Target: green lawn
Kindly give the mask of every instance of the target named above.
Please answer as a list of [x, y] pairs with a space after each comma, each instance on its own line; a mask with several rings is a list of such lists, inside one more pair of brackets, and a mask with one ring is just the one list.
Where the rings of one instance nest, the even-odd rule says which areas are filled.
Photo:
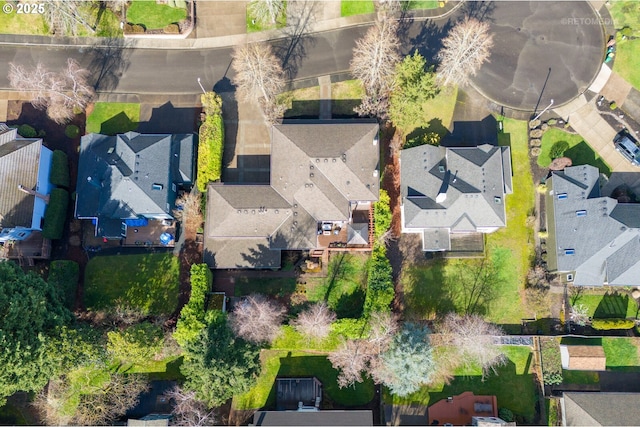
[[355, 15], [375, 13], [375, 8], [373, 0], [341, 0], [341, 16], [344, 17]]
[[565, 151], [564, 156], [570, 158], [574, 165], [581, 165], [588, 164], [597, 167], [603, 173], [610, 175], [611, 171], [610, 167], [606, 164], [602, 158], [594, 152], [592, 148], [586, 143], [580, 135], [575, 134], [571, 134], [559, 129], [553, 128], [546, 131], [542, 138], [541, 153], [538, 157], [537, 162], [540, 167], [548, 167], [552, 160], [549, 155], [552, 147], [556, 142], [564, 141], [569, 144], [569, 148]]
[[581, 304], [588, 308], [588, 316], [592, 318], [637, 318], [638, 306], [634, 299], [623, 293], [614, 292], [603, 295], [595, 294], [583, 294], [576, 297], [571, 297], [570, 301], [572, 305], [577, 304]]
[[275, 408], [275, 380], [277, 376], [286, 377], [316, 377], [323, 383], [323, 404], [333, 408], [338, 407], [348, 407], [365, 405], [374, 398], [374, 386], [372, 380], [367, 380], [348, 388], [340, 389], [337, 384], [338, 373], [331, 365], [325, 355], [300, 351], [274, 350], [263, 350], [261, 354], [262, 370], [256, 385], [247, 393], [233, 398], [232, 407], [237, 410], [259, 409], [264, 407]]
[[411, 139], [414, 135], [421, 134], [428, 132], [434, 132], [443, 137], [448, 133], [448, 129], [451, 125], [453, 114], [456, 104], [458, 93], [458, 87], [446, 87], [441, 89], [440, 93], [423, 105], [423, 113], [417, 122], [413, 123], [407, 122], [407, 129], [402, 129], [407, 136], [407, 139]]
[[408, 10], [429, 9], [434, 9], [439, 7], [439, 1], [437, 0], [409, 0]]
[[[494, 299], [480, 313], [485, 315], [491, 321], [505, 325], [513, 325], [519, 329], [520, 322], [524, 314], [524, 310], [520, 301], [520, 292], [523, 288], [526, 275], [533, 258], [533, 231], [525, 225], [527, 216], [532, 212], [534, 204], [534, 189], [528, 161], [527, 134], [526, 122], [506, 119], [504, 123], [505, 133], [499, 135], [500, 144], [511, 146], [513, 173], [513, 185], [514, 193], [506, 196], [507, 227], [488, 235], [486, 241], [488, 257], [498, 271], [492, 284]], [[410, 265], [404, 268], [401, 279], [405, 294], [405, 315], [409, 318], [429, 319], [453, 310], [461, 311], [464, 299], [468, 297], [467, 289], [460, 279], [469, 266], [474, 266], [477, 260], [459, 259], [430, 261], [426, 263]]]
[[638, 356], [637, 338], [617, 337], [604, 337], [602, 340], [602, 344], [607, 359], [606, 366], [608, 370], [621, 371], [640, 371], [640, 362]]
[[140, 254], [136, 255], [99, 256], [90, 260], [85, 271], [84, 302], [87, 309], [92, 310], [109, 309], [119, 304], [133, 308], [152, 315], [171, 314], [176, 308], [178, 300], [179, 276], [179, 259], [171, 254]]
[[467, 371], [453, 379], [449, 385], [441, 384], [424, 387], [417, 392], [403, 398], [389, 395], [388, 391], [385, 391], [384, 399], [387, 403], [402, 404], [430, 405], [440, 400], [468, 391], [478, 395], [496, 395], [500, 407], [504, 407], [523, 417], [527, 424], [532, 424], [535, 413], [536, 389], [530, 369], [533, 362], [533, 355], [529, 347], [505, 346], [505, 352], [509, 359], [508, 363], [497, 370], [498, 374], [492, 374], [483, 381], [478, 368]]
[[284, 296], [292, 294], [296, 289], [296, 279], [292, 277], [276, 278], [271, 278], [265, 277], [263, 278], [241, 278], [236, 280], [235, 289], [235, 296], [238, 297], [256, 293], [274, 296]]
[[581, 384], [590, 385], [599, 383], [599, 375], [597, 372], [589, 371], [567, 370], [563, 369], [562, 373], [563, 377], [563, 384]]
[[285, 6], [281, 14], [277, 18], [275, 24], [270, 23], [268, 24], [264, 24], [254, 19], [254, 16], [252, 15], [249, 7], [247, 7], [246, 18], [247, 33], [257, 32], [270, 30], [278, 28], [285, 28], [287, 20], [286, 5], [285, 1]]
[[128, 374], [141, 373], [148, 374], [150, 380], [183, 380], [184, 378], [180, 370], [183, 360], [183, 356], [170, 356], [160, 360], [150, 360], [143, 365], [134, 365], [128, 368], [125, 372]]
[[134, 0], [127, 9], [126, 18], [128, 23], [144, 25], [146, 29], [161, 29], [170, 24], [179, 22], [187, 17], [187, 9], [171, 7], [163, 4], [158, 4], [153, 0]]
[[630, 83], [636, 89], [640, 90], [640, 75], [637, 71], [640, 67], [640, 58], [637, 53], [640, 51], [640, 39], [628, 40], [621, 40], [619, 37], [618, 40], [613, 70]]
[[100, 133], [110, 135], [131, 131], [136, 129], [140, 120], [140, 104], [134, 103], [120, 103], [98, 102], [94, 104], [93, 110], [87, 118], [86, 129], [86, 133]]
[[38, 14], [17, 14], [15, 8], [15, 1], [1, 1], [3, 7], [6, 4], [13, 6], [13, 13], [0, 13], [0, 33], [6, 34], [49, 35], [49, 29], [44, 20], [42, 15]]
[[633, 30], [635, 35], [640, 35], [640, 25], [638, 19], [640, 15], [640, 3], [634, 0], [630, 1], [612, 0], [609, 9], [609, 11], [615, 23], [616, 29], [621, 29], [626, 26], [628, 26]]
[[362, 254], [351, 254], [340, 252], [332, 255], [328, 267], [328, 274], [327, 278], [307, 279], [306, 292], [308, 301], [325, 301], [330, 308], [335, 311], [339, 318], [359, 318], [362, 314], [366, 285], [366, 266], [369, 256]]
[[[309, 87], [286, 92], [279, 95], [279, 101], [286, 105], [285, 118], [299, 117], [304, 116], [318, 116], [320, 111], [320, 86]], [[349, 80], [331, 84], [331, 108], [333, 117], [348, 116], [355, 116], [354, 108], [359, 105], [364, 94], [364, 88], [359, 80]]]

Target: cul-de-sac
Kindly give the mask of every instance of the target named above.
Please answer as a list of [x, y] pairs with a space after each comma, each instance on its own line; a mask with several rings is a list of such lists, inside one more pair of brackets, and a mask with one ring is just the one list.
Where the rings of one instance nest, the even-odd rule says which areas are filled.
[[0, 425], [241, 426], [631, 426], [640, 424], [640, 2], [633, 0], [518, 1], [491, 0], [0, 0]]

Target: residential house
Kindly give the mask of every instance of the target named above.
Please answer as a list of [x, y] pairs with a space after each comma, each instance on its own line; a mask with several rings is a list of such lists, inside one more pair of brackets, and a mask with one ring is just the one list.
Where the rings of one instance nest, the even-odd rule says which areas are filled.
[[422, 250], [428, 252], [451, 251], [472, 251], [483, 250], [483, 233], [491, 233], [506, 225], [505, 194], [512, 194], [512, 176], [510, 148], [485, 144], [477, 147], [449, 147], [424, 145], [402, 150], [400, 154], [401, 186], [401, 220], [403, 233], [420, 233], [422, 240]]
[[373, 415], [371, 410], [297, 410], [295, 411], [257, 411], [253, 416], [253, 423], [249, 424], [251, 426], [373, 426]]
[[2, 195], [0, 201], [0, 258], [22, 260], [47, 259], [50, 254], [50, 241], [42, 237], [41, 232], [50, 192], [54, 187], [49, 180], [52, 161], [52, 151], [43, 145], [42, 138], [22, 138], [17, 133], [17, 129], [10, 128], [5, 124], [0, 124], [0, 191]]
[[378, 200], [379, 188], [379, 159], [378, 126], [375, 122], [319, 121], [293, 121], [271, 127], [270, 185], [256, 185], [212, 183], [208, 186], [205, 246], [205, 262], [212, 268], [280, 268], [282, 250], [303, 250], [352, 247], [365, 248], [370, 246], [372, 230], [370, 222], [372, 203]]
[[141, 134], [133, 132], [111, 136], [92, 133], [82, 137], [81, 141], [75, 212], [75, 218], [91, 220], [95, 227], [95, 235], [107, 239], [122, 240], [124, 245], [142, 245], [151, 246], [171, 244], [175, 231], [173, 212], [178, 191], [191, 188], [194, 178], [194, 156], [195, 150], [193, 134]]
[[553, 172], [547, 183], [546, 205], [548, 238], [546, 246], [548, 270], [563, 273], [566, 280], [578, 286], [640, 286], [640, 204], [620, 203], [614, 198], [601, 196], [598, 168], [587, 165], [568, 167], [563, 171]]
[[560, 345], [561, 358], [562, 368], [568, 370], [578, 370], [601, 371], [606, 370], [606, 356], [602, 346], [582, 345]]
[[495, 421], [499, 420], [504, 422], [498, 418], [497, 396], [484, 396], [476, 395], [472, 392], [467, 391], [455, 396], [451, 396], [446, 399], [442, 399], [428, 407], [428, 411], [429, 425], [435, 426], [440, 425], [454, 425], [459, 426], [468, 425], [472, 425], [473, 419], [477, 418], [481, 421]]
[[637, 425], [640, 418], [640, 393], [617, 393], [595, 392], [564, 392], [560, 402], [563, 426], [628, 426]]

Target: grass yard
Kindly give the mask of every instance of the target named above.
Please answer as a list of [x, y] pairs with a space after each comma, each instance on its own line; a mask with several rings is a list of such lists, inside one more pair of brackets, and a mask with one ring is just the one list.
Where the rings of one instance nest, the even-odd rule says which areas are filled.
[[112, 308], [118, 304], [136, 309], [151, 315], [170, 314], [176, 309], [178, 299], [179, 277], [179, 259], [171, 254], [140, 254], [136, 255], [99, 256], [90, 260], [86, 267], [85, 275], [84, 302], [87, 309], [92, 310], [100, 310]]
[[182, 20], [186, 19], [187, 13], [186, 9], [182, 8], [171, 7], [163, 4], [158, 4], [152, 0], [133, 0], [126, 13], [126, 18], [129, 23], [142, 25], [147, 29], [161, 29], [170, 24], [177, 23]]
[[[279, 100], [286, 105], [285, 118], [312, 116], [317, 117], [320, 112], [320, 86], [309, 87], [286, 92], [279, 95]], [[360, 104], [360, 100], [364, 95], [364, 88], [359, 80], [349, 80], [331, 84], [331, 104], [332, 114], [334, 117], [347, 116], [354, 116], [357, 114], [352, 110]]]
[[640, 75], [637, 71], [640, 67], [640, 58], [637, 54], [640, 49], [640, 39], [628, 40], [622, 40], [618, 38], [613, 70], [630, 83], [636, 89], [640, 90]]
[[590, 385], [599, 383], [599, 375], [597, 372], [589, 371], [567, 370], [563, 369], [562, 373], [563, 377], [563, 384], [575, 384]]
[[588, 316], [592, 318], [636, 318], [638, 313], [638, 306], [634, 299], [625, 294], [614, 293], [602, 295], [592, 294], [583, 294], [575, 297], [571, 296], [570, 301], [572, 305], [581, 304], [588, 308]]
[[438, 134], [442, 137], [446, 135], [451, 124], [453, 114], [456, 104], [458, 89], [457, 87], [446, 87], [441, 89], [440, 93], [423, 105], [423, 114], [417, 122], [413, 123], [407, 123], [407, 128], [403, 130], [408, 139], [417, 134], [423, 134], [427, 132], [434, 132]]
[[640, 371], [640, 362], [638, 356], [637, 338], [617, 337], [605, 337], [601, 339], [607, 360], [606, 363], [607, 370], [620, 371], [632, 371], [636, 372]]
[[374, 386], [372, 380], [367, 380], [352, 387], [341, 389], [336, 384], [338, 373], [324, 355], [299, 351], [275, 350], [263, 350], [261, 353], [262, 371], [255, 386], [248, 392], [239, 396], [234, 396], [232, 404], [233, 409], [240, 410], [258, 409], [263, 407], [274, 408], [276, 403], [275, 386], [275, 380], [277, 376], [288, 377], [308, 377], [315, 376], [323, 383], [323, 404], [328, 404], [332, 408], [361, 406], [366, 404], [374, 398]]
[[286, 1], [285, 6], [282, 12], [278, 17], [275, 24], [264, 24], [254, 19], [255, 17], [251, 13], [249, 7], [247, 7], [246, 18], [247, 33], [257, 32], [261, 31], [265, 31], [280, 28], [285, 28], [287, 19], [286, 8]]
[[430, 9], [435, 9], [439, 7], [439, 1], [437, 0], [410, 0], [409, 3], [408, 8], [409, 10]]
[[373, 0], [341, 0], [341, 16], [346, 17], [354, 15], [375, 13], [375, 8]]
[[390, 403], [408, 405], [414, 404], [421, 405], [430, 405], [442, 399], [468, 391], [472, 392], [478, 395], [496, 395], [500, 406], [512, 410], [514, 414], [522, 416], [527, 424], [532, 424], [535, 413], [536, 389], [530, 369], [533, 362], [533, 355], [529, 347], [511, 346], [505, 346], [505, 352], [509, 359], [506, 365], [498, 369], [498, 374], [492, 374], [483, 381], [478, 368], [466, 372], [462, 375], [455, 376], [450, 385], [441, 384], [424, 387], [417, 392], [403, 398], [391, 395], [385, 389], [384, 401]]
[[86, 133], [100, 133], [110, 135], [136, 130], [140, 119], [140, 104], [134, 103], [120, 103], [98, 102], [93, 105], [93, 110], [87, 118], [86, 129]]
[[306, 295], [308, 300], [314, 302], [325, 301], [330, 308], [336, 312], [338, 318], [359, 318], [362, 314], [366, 285], [366, 266], [369, 256], [362, 254], [351, 254], [340, 252], [332, 255], [328, 267], [328, 276], [324, 278], [307, 278]]
[[184, 380], [184, 377], [180, 371], [180, 367], [183, 361], [183, 356], [170, 356], [160, 360], [150, 360], [143, 365], [134, 365], [123, 372], [130, 374], [143, 373], [148, 375], [150, 380]]
[[15, 3], [12, 1], [2, 1], [2, 6], [9, 5], [14, 8], [12, 13], [0, 13], [0, 33], [5, 34], [45, 35], [49, 35], [49, 29], [44, 20], [43, 16], [40, 14], [17, 14], [15, 10]]
[[583, 139], [580, 135], [575, 134], [571, 134], [559, 129], [553, 128], [546, 131], [543, 136], [541, 142], [541, 153], [538, 157], [537, 162], [540, 167], [548, 167], [552, 160], [550, 157], [550, 151], [553, 145], [560, 141], [564, 141], [569, 144], [569, 148], [565, 151], [564, 156], [572, 159], [574, 165], [579, 165], [588, 164], [597, 167], [603, 173], [610, 175], [611, 171], [610, 167], [604, 161], [600, 156], [596, 154], [593, 150]]

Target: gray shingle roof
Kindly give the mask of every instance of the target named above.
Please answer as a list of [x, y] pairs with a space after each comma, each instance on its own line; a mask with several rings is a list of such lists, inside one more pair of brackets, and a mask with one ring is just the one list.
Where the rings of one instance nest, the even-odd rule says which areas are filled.
[[[378, 171], [379, 149], [377, 142], [378, 125], [374, 123], [357, 123], [331, 122], [295, 123], [272, 126], [271, 161], [271, 185], [242, 185], [210, 184], [208, 191], [207, 246], [212, 254], [210, 265], [219, 268], [248, 268], [269, 267], [275, 258], [269, 255], [265, 266], [245, 262], [241, 254], [249, 249], [241, 247], [244, 242], [254, 248], [259, 247], [272, 253], [282, 249], [310, 249], [316, 247], [318, 222], [349, 220], [350, 201], [374, 201], [378, 199], [379, 185]], [[233, 243], [224, 244], [223, 239], [236, 239]], [[253, 239], [265, 239], [260, 247]]]
[[615, 199], [600, 196], [598, 169], [588, 165], [566, 168], [564, 172], [554, 172], [548, 182], [550, 191], [547, 202], [550, 239], [548, 245], [554, 245], [548, 252], [554, 259], [549, 263], [550, 267], [562, 272], [574, 272], [574, 284], [598, 286], [607, 282], [612, 285], [640, 285], [640, 230], [637, 218], [640, 216], [640, 204], [620, 205]]
[[640, 394], [636, 393], [614, 393], [584, 392], [566, 392], [563, 394], [564, 418], [567, 426], [628, 426], [637, 425], [640, 418]]
[[[506, 226], [505, 194], [511, 193], [510, 148], [485, 145], [477, 147], [449, 148], [424, 145], [404, 150], [400, 152], [403, 227], [406, 231], [426, 229], [449, 229], [453, 231], [476, 231], [480, 229]], [[424, 247], [439, 246], [430, 241]], [[443, 200], [438, 200], [438, 194], [447, 195]]]
[[115, 136], [109, 136], [98, 134], [85, 135], [82, 139], [78, 174], [76, 216], [116, 219], [134, 218], [143, 215], [154, 215], [171, 214], [175, 201], [176, 193], [173, 188], [173, 184], [188, 184], [192, 180], [194, 140], [192, 134], [168, 135], [145, 135], [132, 132]]
[[0, 210], [0, 227], [7, 228], [19, 226], [31, 228], [34, 210], [35, 197], [18, 190], [18, 184], [30, 189], [36, 189], [42, 144], [42, 139], [23, 139], [18, 137], [16, 129], [6, 128], [2, 134], [2, 139], [0, 143], [0, 181], [1, 185]]
[[259, 411], [254, 414], [253, 419], [253, 424], [257, 426], [373, 426], [373, 416], [370, 410], [323, 410], [315, 412], [293, 411]]

